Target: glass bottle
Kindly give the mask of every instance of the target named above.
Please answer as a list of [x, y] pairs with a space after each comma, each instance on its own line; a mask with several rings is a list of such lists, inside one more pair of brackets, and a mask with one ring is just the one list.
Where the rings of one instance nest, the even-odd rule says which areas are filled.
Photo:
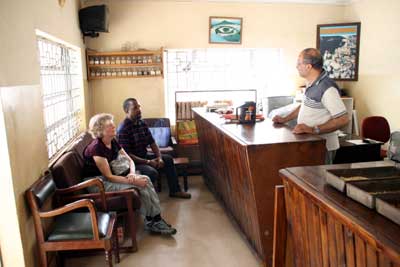
[[105, 57], [100, 57], [99, 62], [99, 64], [104, 64], [105, 63], [104, 58]]
[[105, 57], [105, 64], [108, 64], [109, 66], [110, 62], [110, 57]]
[[94, 64], [98, 65], [99, 63], [99, 57], [95, 57], [94, 62]]
[[116, 57], [116, 62], [115, 60], [116, 63], [114, 64], [121, 64], [121, 62], [120, 57]]
[[94, 58], [95, 57], [89, 57], [89, 64], [92, 65], [93, 65], [95, 61]]
[[110, 64], [116, 64], [116, 59], [114, 56], [112, 57], [111, 58]]
[[126, 64], [126, 57], [121, 57], [121, 64]]

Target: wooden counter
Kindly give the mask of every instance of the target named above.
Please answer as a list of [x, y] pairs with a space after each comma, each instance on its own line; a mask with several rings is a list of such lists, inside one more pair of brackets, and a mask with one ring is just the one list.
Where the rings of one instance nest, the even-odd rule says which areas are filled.
[[200, 150], [203, 164], [203, 170], [205, 182], [211, 190], [223, 203], [228, 211], [233, 217], [250, 243], [264, 262], [268, 264], [272, 262], [273, 219], [274, 197], [274, 186], [282, 183], [277, 170], [286, 167], [295, 166], [316, 165], [324, 163], [325, 153], [325, 140], [311, 135], [294, 135], [287, 126], [280, 125], [276, 126], [269, 119], [252, 125], [226, 124], [216, 113], [207, 113], [199, 108], [194, 109], [196, 126], [199, 137]]
[[342, 168], [355, 168], [393, 165], [393, 163], [381, 161], [376, 162], [345, 164], [325, 166], [288, 168], [280, 171], [284, 184], [284, 195], [286, 211], [287, 230], [294, 248], [291, 252], [294, 260], [293, 266], [299, 267], [318, 266], [353, 266], [362, 267], [366, 266], [377, 267], [400, 267], [400, 226], [380, 215], [376, 211], [369, 209], [347, 197], [342, 193], [325, 183], [325, 169]]

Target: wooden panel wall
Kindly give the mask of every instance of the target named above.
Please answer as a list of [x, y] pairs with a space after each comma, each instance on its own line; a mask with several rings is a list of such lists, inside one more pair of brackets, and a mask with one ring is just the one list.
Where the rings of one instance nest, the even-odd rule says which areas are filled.
[[287, 179], [284, 179], [285, 192], [286, 212], [289, 235], [292, 236], [294, 260], [294, 266], [299, 267], [333, 267], [337, 266], [358, 267], [400, 267], [400, 257], [395, 258], [391, 257], [385, 253], [384, 248], [380, 248], [374, 240], [363, 236], [356, 231], [357, 227], [342, 222], [320, 204], [308, 197], [307, 193], [301, 190]]

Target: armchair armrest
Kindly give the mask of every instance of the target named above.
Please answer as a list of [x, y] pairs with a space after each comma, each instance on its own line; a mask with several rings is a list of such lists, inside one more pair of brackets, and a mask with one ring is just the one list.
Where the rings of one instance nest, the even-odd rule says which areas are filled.
[[39, 212], [39, 216], [42, 218], [48, 218], [53, 217], [70, 212], [70, 211], [82, 208], [86, 208], [85, 207], [89, 209], [90, 216], [91, 218], [92, 228], [94, 240], [99, 240], [99, 235], [97, 219], [97, 215], [93, 200], [87, 199], [83, 199], [70, 203], [62, 207], [52, 210], [44, 212]]
[[99, 190], [99, 193], [95, 193], [101, 198], [103, 208], [106, 212], [107, 208], [106, 197], [105, 192], [104, 185], [101, 179], [99, 178], [94, 178], [89, 180], [88, 180], [75, 185], [64, 189], [58, 189], [56, 190], [56, 194], [62, 195], [69, 194], [88, 187], [91, 186], [97, 186]]

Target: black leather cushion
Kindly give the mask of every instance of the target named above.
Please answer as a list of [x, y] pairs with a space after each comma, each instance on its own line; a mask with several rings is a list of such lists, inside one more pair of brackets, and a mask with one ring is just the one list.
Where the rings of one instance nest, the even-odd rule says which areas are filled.
[[[56, 217], [55, 222], [54, 228], [48, 237], [48, 241], [61, 241], [66, 240], [89, 239], [93, 239], [93, 233], [90, 214], [89, 212], [81, 213], [75, 212], [77, 213], [69, 213], [62, 215]], [[99, 233], [99, 237], [102, 238], [106, 236], [107, 231], [111, 216], [107, 213], [97, 212], [97, 216]]]

